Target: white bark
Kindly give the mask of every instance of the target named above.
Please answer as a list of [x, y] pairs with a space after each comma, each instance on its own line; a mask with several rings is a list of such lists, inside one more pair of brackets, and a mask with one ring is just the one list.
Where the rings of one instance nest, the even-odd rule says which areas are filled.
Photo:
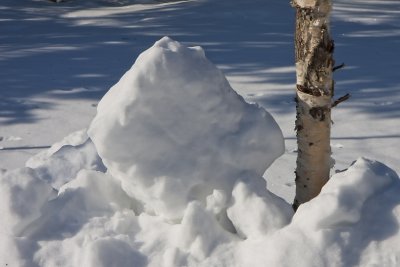
[[315, 7], [318, 1], [319, 0], [298, 0], [294, 1], [296, 5], [302, 8], [306, 8]]
[[320, 96], [316, 97], [299, 91], [297, 92], [298, 102], [298, 109], [303, 128], [298, 130], [297, 138], [298, 142], [298, 153], [296, 173], [296, 199], [297, 203], [301, 204], [306, 202], [318, 195], [324, 184], [328, 181], [331, 162], [330, 158], [331, 154], [330, 145], [330, 112], [329, 112], [331, 100], [330, 96]]
[[323, 185], [328, 181], [331, 161], [330, 139], [331, 107], [333, 92], [332, 70], [333, 66], [333, 43], [329, 34], [329, 15], [331, 8], [330, 0], [295, 0], [294, 5], [296, 9], [296, 62], [297, 92], [297, 115], [296, 124], [298, 148], [298, 153], [296, 173], [296, 195], [293, 206], [295, 210], [301, 204], [308, 201], [318, 195]]

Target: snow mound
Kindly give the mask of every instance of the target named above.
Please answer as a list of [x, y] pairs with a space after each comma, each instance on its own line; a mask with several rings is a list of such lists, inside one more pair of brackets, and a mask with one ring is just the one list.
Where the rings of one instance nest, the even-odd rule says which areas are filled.
[[398, 266], [400, 262], [400, 237], [398, 233], [400, 229], [400, 181], [398, 175], [384, 164], [366, 159], [360, 157], [347, 171], [334, 175], [316, 198], [300, 206], [289, 225], [276, 231], [272, 235], [262, 239], [256, 238], [247, 240], [241, 244], [238, 256], [241, 260], [239, 266], [299, 266], [303, 267], [334, 266]]
[[103, 98], [98, 105], [98, 112], [89, 129], [88, 133], [110, 173], [121, 180], [124, 188], [128, 194], [144, 203], [146, 210], [171, 220], [181, 220], [187, 204], [195, 199], [205, 203], [205, 198], [215, 189], [230, 193], [235, 182], [246, 172], [252, 172], [258, 180], [271, 163], [283, 153], [284, 145], [281, 130], [271, 116], [264, 110], [255, 105], [247, 104], [230, 86], [223, 74], [206, 58], [203, 50], [199, 47], [187, 48], [165, 36], [152, 47], [140, 55], [133, 66]]
[[[303, 223], [302, 228], [324, 229], [332, 227], [357, 223], [361, 218], [365, 202], [390, 186], [394, 186], [398, 180], [397, 174], [393, 171], [381, 163], [372, 161], [367, 159], [362, 158], [357, 161], [345, 172], [336, 174], [326, 186], [322, 190], [321, 194], [317, 197], [318, 201], [312, 201], [301, 206], [300, 211], [294, 218], [294, 222], [299, 224]], [[324, 206], [314, 204], [320, 202], [326, 204]], [[350, 177], [353, 179], [346, 179]]]

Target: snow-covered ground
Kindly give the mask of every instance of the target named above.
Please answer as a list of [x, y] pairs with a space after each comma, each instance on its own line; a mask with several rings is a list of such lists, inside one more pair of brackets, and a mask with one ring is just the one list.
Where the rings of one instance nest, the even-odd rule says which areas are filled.
[[[2, 0], [0, 5], [1, 15], [0, 78], [1, 92], [0, 117], [1, 121], [0, 168], [11, 169], [23, 166], [27, 159], [72, 132], [86, 127], [94, 115], [97, 102], [131, 64], [138, 54], [163, 36], [169, 36], [185, 44], [202, 46], [212, 62], [224, 71], [233, 88], [247, 99], [266, 107], [274, 116], [283, 130], [286, 141], [287, 153], [281, 160], [282, 164], [274, 170], [276, 180], [272, 183], [288, 194], [293, 191], [292, 174], [295, 159], [293, 86], [294, 82], [293, 53], [293, 10], [286, 1], [274, 0], [236, 1], [234, 5], [229, 1], [189, 1], [151, 5], [131, 5], [125, 6], [111, 5], [109, 1], [94, 1], [72, 0], [59, 4], [37, 0], [27, 1]], [[400, 68], [398, 47], [400, 35], [400, 4], [397, 0], [385, 1], [358, 0], [352, 1], [336, 0], [332, 23], [332, 30], [336, 45], [336, 62], [346, 63], [347, 68], [336, 73], [336, 93], [338, 97], [351, 92], [352, 98], [338, 107], [334, 114], [332, 146], [337, 164], [335, 169], [343, 169], [360, 155], [380, 160], [399, 172], [398, 146], [400, 138], [400, 96], [398, 92], [400, 77], [397, 73]]]
[[[400, 265], [399, 238], [399, 182], [396, 174], [382, 164], [361, 158], [347, 172], [340, 172], [361, 156], [382, 162], [400, 174], [398, 149], [400, 142], [400, 76], [396, 74], [400, 68], [398, 46], [400, 42], [400, 3], [396, 0], [379, 1], [363, 0], [352, 1], [336, 0], [332, 21], [332, 30], [336, 45], [335, 55], [338, 64], [345, 62], [346, 68], [335, 73], [337, 97], [351, 92], [352, 98], [335, 109], [333, 118], [332, 149], [336, 164], [331, 173], [338, 172], [317, 200], [303, 206], [291, 219], [290, 205], [294, 192], [295, 141], [294, 124], [293, 9], [283, 0], [227, 1], [137, 2], [121, 5], [114, 1], [98, 0], [94, 1], [72, 0], [57, 4], [39, 0], [3, 0], [0, 4], [0, 125], [1, 210], [2, 222], [0, 263], [22, 266], [128, 266], [132, 263], [136, 266], [199, 266], [257, 266], [268, 263], [272, 266], [395, 266]], [[164, 40], [158, 45], [182, 55], [182, 63], [189, 57], [204, 57], [201, 49], [186, 50], [185, 46], [202, 46], [207, 57], [223, 71], [233, 89], [249, 102], [265, 107], [282, 129], [286, 150], [264, 174], [268, 188], [287, 202], [262, 189], [261, 174], [280, 153], [278, 145], [283, 139], [276, 132], [276, 123], [267, 115], [265, 130], [261, 121], [215, 116], [230, 111], [238, 118], [258, 115], [252, 106], [240, 108], [245, 103], [225, 85], [224, 79], [212, 72], [206, 63], [189, 64], [216, 85], [213, 100], [195, 71], [179, 83], [169, 82], [185, 65], [166, 60], [159, 62], [145, 55], [138, 62], [150, 73], [162, 73], [163, 81], [156, 74], [150, 82], [138, 74], [126, 74], [127, 84], [139, 89], [134, 93], [108, 93], [98, 108], [99, 100], [133, 63], [140, 53], [164, 36], [169, 36], [181, 42], [183, 46]], [[198, 96], [203, 106], [178, 90], [193, 82], [205, 94]], [[159, 72], [158, 67], [167, 61], [171, 72]], [[194, 139], [206, 141], [207, 147], [196, 147]], [[22, 167], [29, 158], [28, 169], [10, 170]], [[255, 131], [242, 132], [254, 123]], [[159, 84], [169, 89], [159, 94]], [[90, 140], [83, 130], [90, 126]], [[47, 151], [48, 147], [74, 133]], [[204, 122], [220, 118], [209, 126]], [[198, 123], [181, 124], [188, 119]], [[129, 101], [139, 101], [139, 108]], [[191, 174], [189, 166], [197, 171]]]

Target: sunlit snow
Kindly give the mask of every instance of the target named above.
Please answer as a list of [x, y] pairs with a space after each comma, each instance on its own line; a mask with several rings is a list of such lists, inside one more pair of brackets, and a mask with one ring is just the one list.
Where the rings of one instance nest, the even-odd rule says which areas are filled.
[[56, 3], [38, 0], [2, 0], [0, 4], [1, 17], [0, 74], [2, 88], [0, 92], [0, 266], [50, 267], [59, 266], [151, 266], [155, 267], [202, 266], [290, 266], [394, 266], [400, 266], [400, 193], [398, 145], [399, 141], [400, 77], [395, 70], [400, 67], [396, 52], [399, 33], [399, 1], [336, 0], [332, 16], [332, 33], [336, 43], [335, 56], [337, 63], [345, 62], [346, 68], [335, 73], [336, 98], [350, 92], [353, 98], [334, 109], [332, 140], [333, 157], [336, 161], [331, 178], [318, 197], [302, 206], [293, 214], [294, 171], [296, 153], [294, 123], [293, 10], [287, 2], [279, 0], [231, 1], [176, 1], [169, 2], [117, 0], [72, 0]]

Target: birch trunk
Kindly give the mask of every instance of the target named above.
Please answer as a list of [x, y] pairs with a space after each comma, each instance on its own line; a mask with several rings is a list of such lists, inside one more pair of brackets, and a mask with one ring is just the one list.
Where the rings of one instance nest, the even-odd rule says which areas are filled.
[[296, 93], [297, 110], [296, 123], [298, 150], [296, 173], [296, 194], [293, 206], [295, 210], [303, 203], [308, 201], [319, 194], [323, 185], [328, 181], [331, 165], [330, 131], [331, 119], [331, 106], [333, 94], [333, 86], [332, 71], [334, 62], [333, 57], [334, 44], [329, 34], [329, 16], [331, 8], [331, 0], [294, 0], [293, 5], [296, 9], [295, 55], [296, 63], [296, 74], [297, 78]]

